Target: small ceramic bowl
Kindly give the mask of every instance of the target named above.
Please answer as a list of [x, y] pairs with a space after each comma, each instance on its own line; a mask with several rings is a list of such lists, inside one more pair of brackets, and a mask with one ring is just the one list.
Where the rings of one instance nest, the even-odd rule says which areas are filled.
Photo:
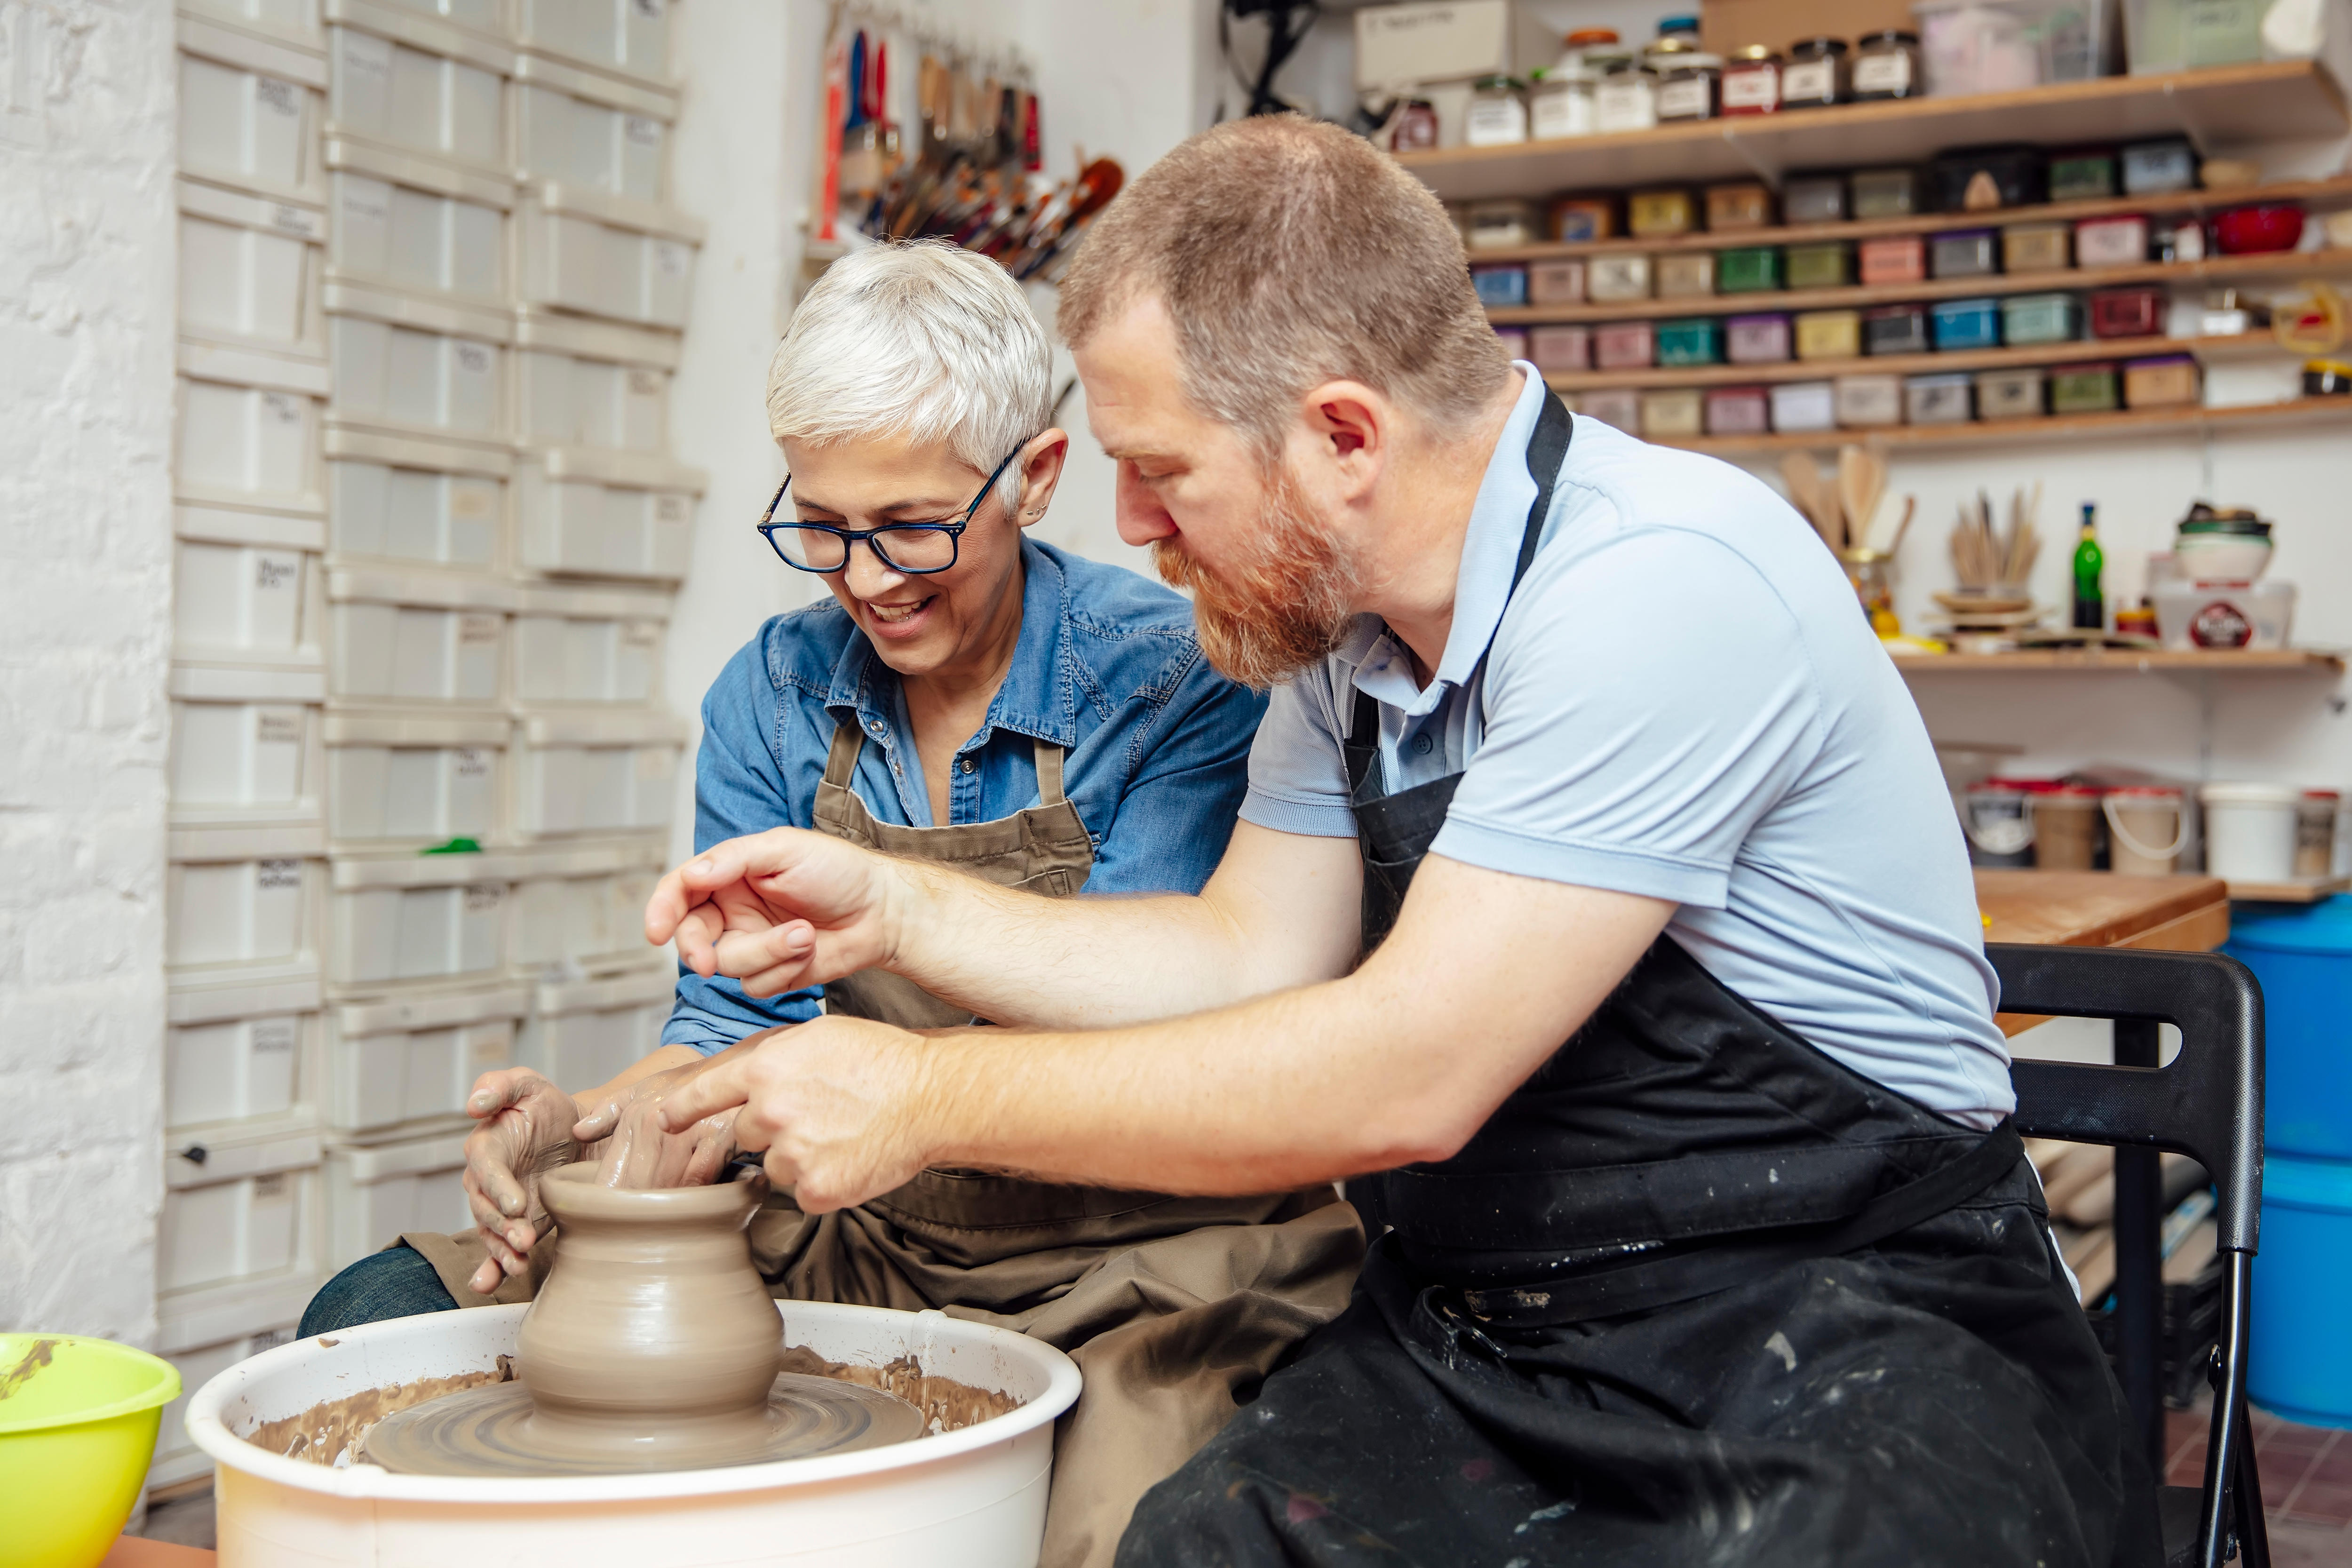
[[2180, 536], [2174, 548], [2184, 576], [2194, 583], [2250, 582], [2261, 576], [2270, 563], [2273, 546], [2267, 538], [2231, 534], [2199, 534]]
[[2290, 251], [2300, 242], [2305, 216], [2298, 204], [2267, 203], [2229, 209], [2216, 216], [2211, 223], [2218, 249], [2225, 256]]

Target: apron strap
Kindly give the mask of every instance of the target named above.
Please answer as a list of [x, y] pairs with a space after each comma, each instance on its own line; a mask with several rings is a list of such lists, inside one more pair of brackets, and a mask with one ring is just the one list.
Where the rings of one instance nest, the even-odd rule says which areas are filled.
[[836, 720], [822, 782], [842, 789], [851, 789], [856, 766], [861, 754], [864, 742], [862, 729], [854, 722]]
[[1064, 749], [1049, 742], [1033, 737], [1033, 751], [1041, 806], [1051, 807], [1062, 804], [1066, 799], [1064, 782]]

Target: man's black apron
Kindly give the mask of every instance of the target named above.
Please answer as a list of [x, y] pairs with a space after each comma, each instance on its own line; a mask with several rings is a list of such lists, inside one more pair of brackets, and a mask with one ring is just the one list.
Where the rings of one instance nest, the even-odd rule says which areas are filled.
[[[1315, 1337], [1220, 1438], [1148, 1497], [1123, 1544], [1120, 1563], [1696, 1563], [2105, 1564], [2152, 1561], [2158, 1549], [2148, 1479], [2126, 1468], [2121, 1396], [2044, 1237], [2041, 1194], [2008, 1121], [1988, 1134], [1951, 1122], [1843, 1066], [1745, 1002], [1663, 934], [1590, 1020], [1452, 1158], [1348, 1184], [1378, 1243], [1348, 1314]], [[1360, 692], [1345, 749], [1364, 871], [1362, 925], [1367, 951], [1387, 935], [1461, 775], [1389, 794], [1382, 784], [1377, 704]], [[1570, 432], [1565, 410], [1549, 395], [1528, 452], [1536, 486], [1512, 586], [1532, 560]]]

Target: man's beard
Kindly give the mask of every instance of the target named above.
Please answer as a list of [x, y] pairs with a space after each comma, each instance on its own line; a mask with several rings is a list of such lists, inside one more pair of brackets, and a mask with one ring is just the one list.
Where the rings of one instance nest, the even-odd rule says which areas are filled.
[[1336, 648], [1354, 617], [1349, 604], [1357, 576], [1350, 552], [1338, 532], [1313, 514], [1286, 468], [1277, 462], [1269, 471], [1261, 517], [1245, 559], [1212, 570], [1187, 554], [1174, 539], [1154, 542], [1154, 564], [1166, 583], [1192, 590], [1196, 626], [1202, 649], [1214, 668], [1232, 680], [1263, 690], [1307, 668]]

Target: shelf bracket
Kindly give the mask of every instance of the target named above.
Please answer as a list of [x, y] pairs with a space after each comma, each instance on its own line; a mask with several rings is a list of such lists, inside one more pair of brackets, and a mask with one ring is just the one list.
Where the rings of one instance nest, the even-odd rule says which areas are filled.
[[1738, 158], [1777, 194], [1781, 188], [1783, 171], [1761, 159], [1749, 144], [1749, 139], [1738, 134], [1727, 121], [1718, 132]]

